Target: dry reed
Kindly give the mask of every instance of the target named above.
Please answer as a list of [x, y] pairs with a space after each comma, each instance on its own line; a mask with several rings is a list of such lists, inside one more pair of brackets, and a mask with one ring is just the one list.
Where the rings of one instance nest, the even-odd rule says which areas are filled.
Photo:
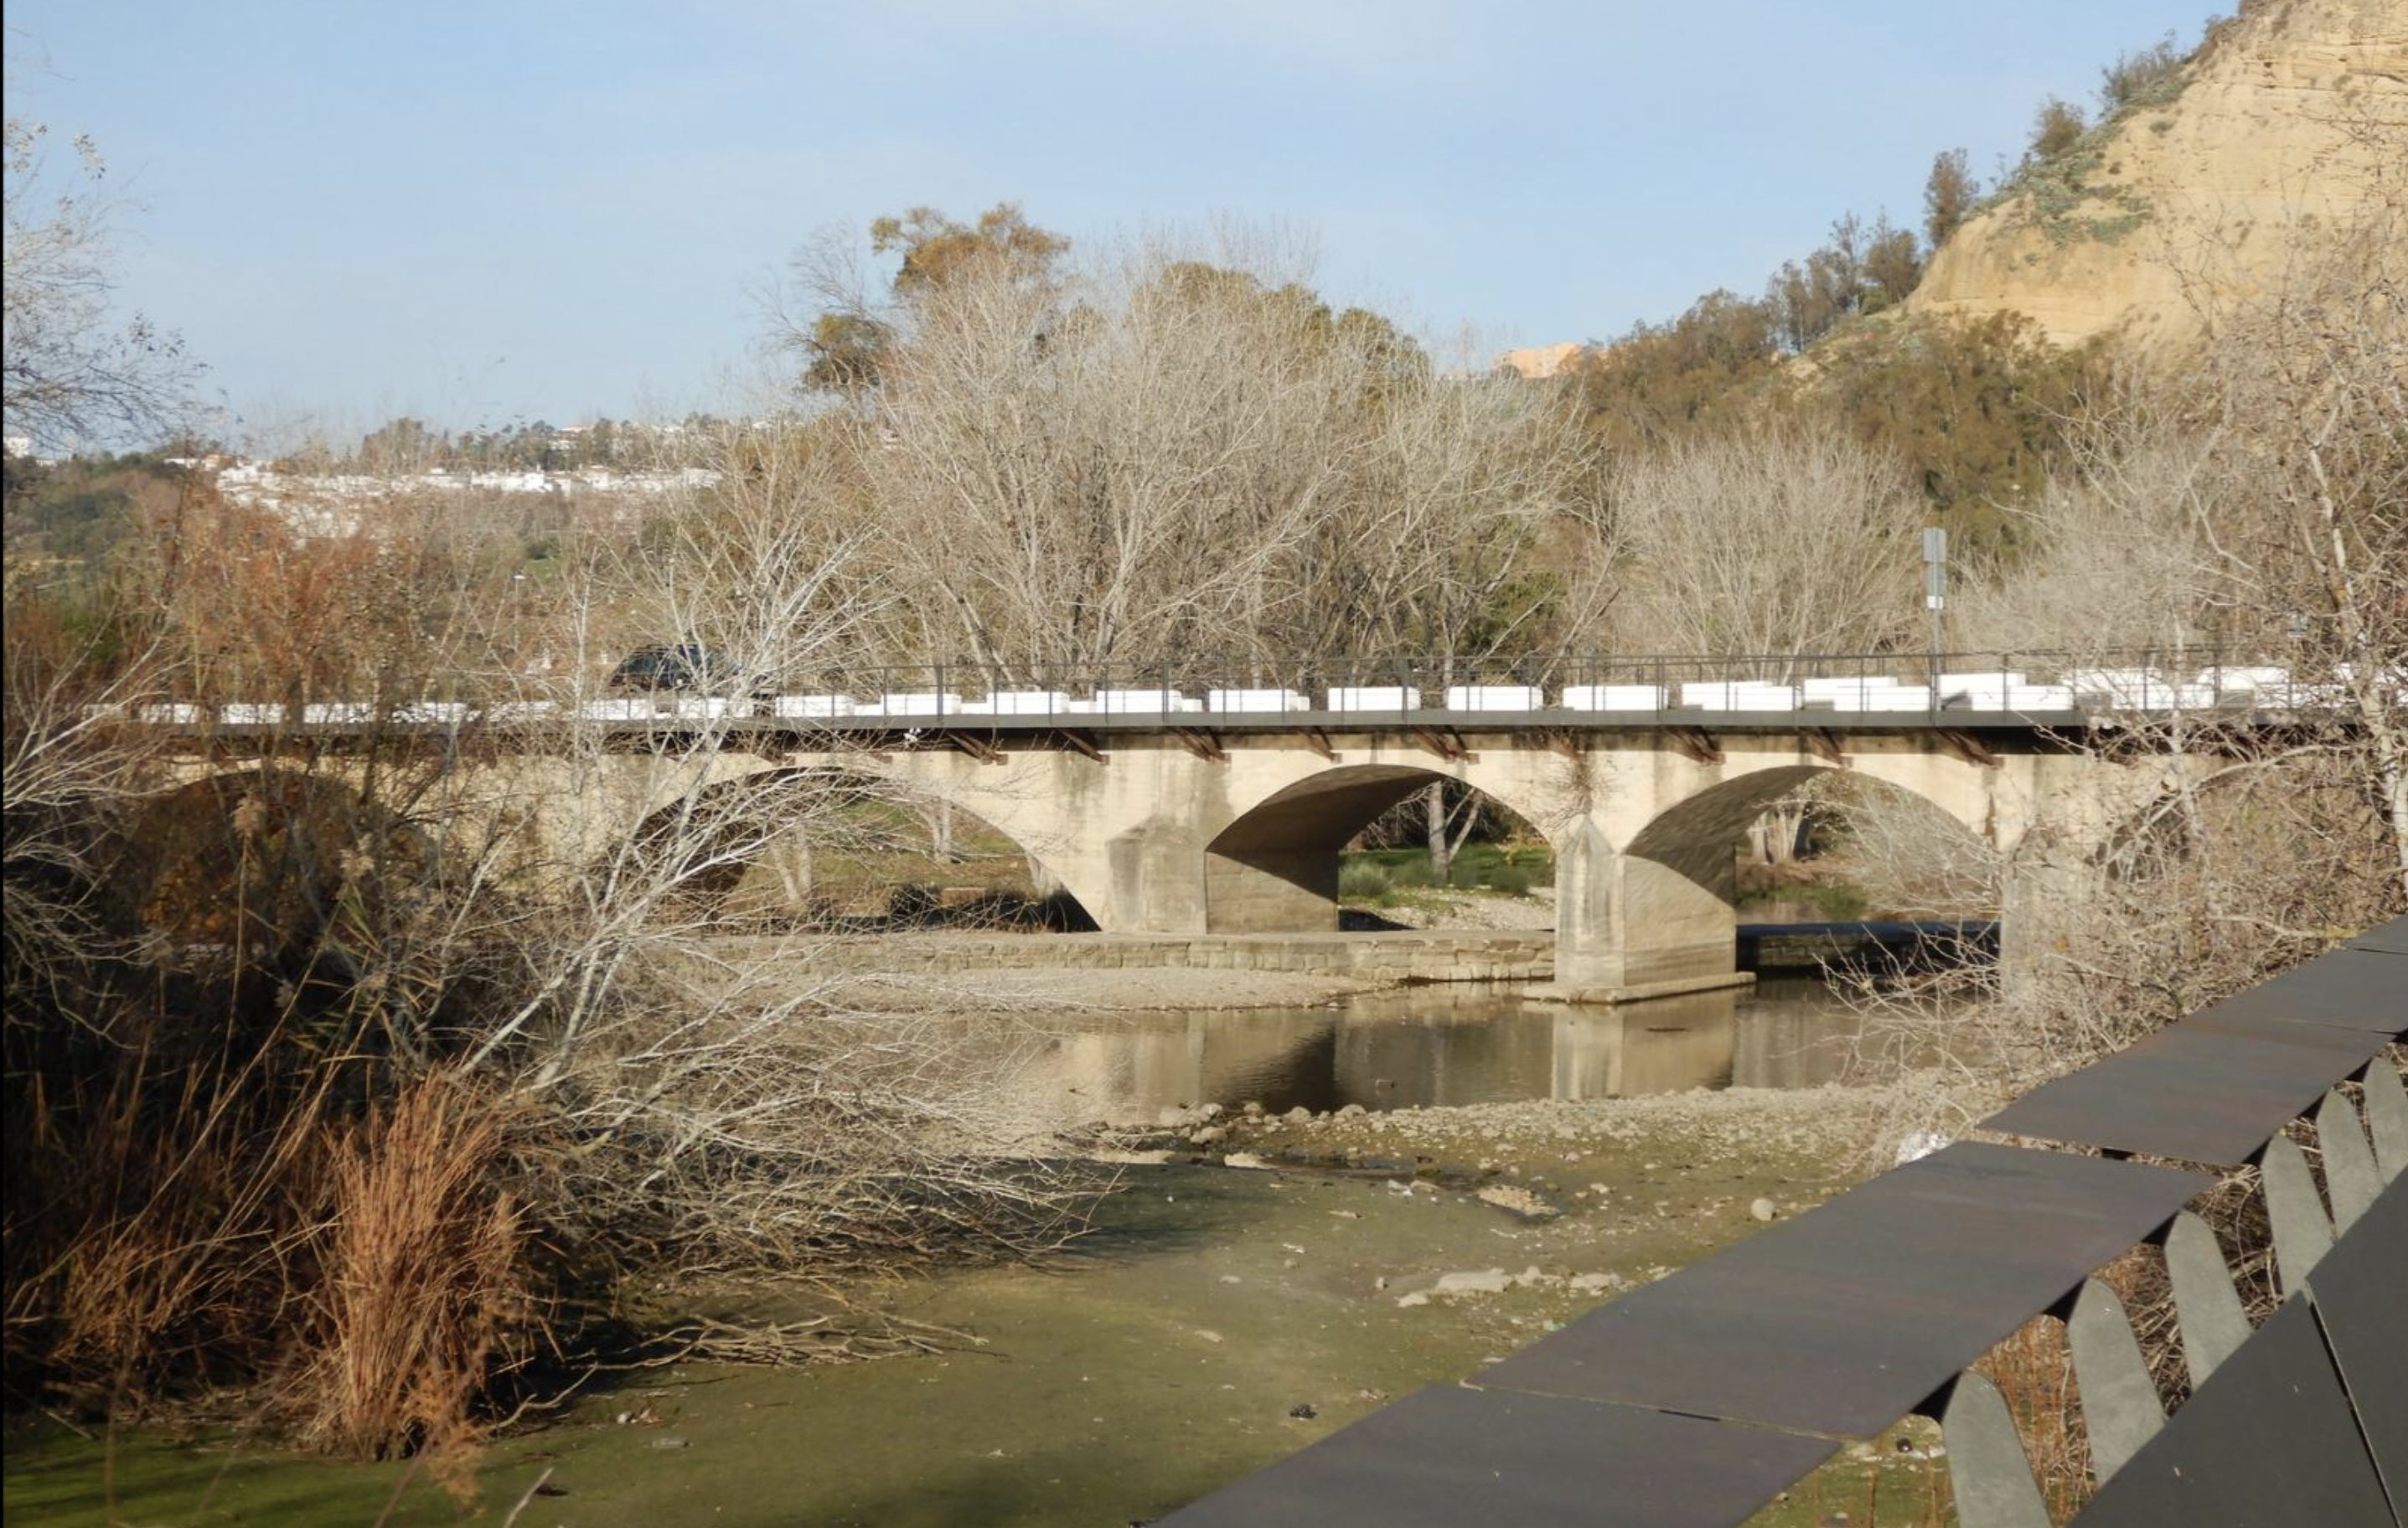
[[508, 1164], [507, 1107], [452, 1074], [437, 1072], [409, 1085], [390, 1107], [326, 1140], [335, 1196], [316, 1295], [315, 1350], [286, 1396], [297, 1436], [318, 1447], [354, 1457], [385, 1458], [428, 1449], [434, 1461], [455, 1460], [480, 1435], [478, 1407], [497, 1372], [511, 1367], [510, 1336], [522, 1328], [532, 1301], [523, 1258], [527, 1230], [521, 1209], [501, 1183]]

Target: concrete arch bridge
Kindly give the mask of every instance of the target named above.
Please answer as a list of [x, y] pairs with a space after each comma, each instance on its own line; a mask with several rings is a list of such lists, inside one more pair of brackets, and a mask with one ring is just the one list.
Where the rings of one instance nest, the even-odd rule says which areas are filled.
[[[1109, 933], [1197, 936], [1335, 930], [1340, 850], [1381, 813], [1435, 780], [1455, 780], [1508, 807], [1545, 835], [1557, 862], [1556, 983], [1565, 992], [1615, 1000], [1717, 986], [1734, 973], [1735, 839], [1767, 807], [1819, 774], [1838, 771], [1926, 802], [1962, 834], [2014, 860], [2003, 930], [2012, 958], [2022, 907], [2047, 894], [2048, 865], [2072, 865], [2140, 807], [2214, 761], [2184, 752], [2086, 750], [2078, 731], [2014, 715], [1870, 714], [1803, 726], [1796, 716], [1718, 715], [1712, 724], [1668, 724], [1665, 717], [1423, 714], [1300, 714], [1238, 727], [1177, 714], [1104, 718], [1068, 728], [1054, 720], [931, 719], [872, 724], [771, 718], [636, 719], [524, 729], [468, 721], [305, 728], [300, 738], [322, 769], [355, 769], [396, 745], [440, 758], [444, 791], [460, 803], [513, 803], [516, 822], [552, 863], [595, 862], [661, 817], [738, 782], [794, 776], [858, 778], [975, 815], [1012, 839]], [[191, 778], [249, 766], [270, 745], [283, 756], [297, 741], [292, 730], [221, 725], [195, 729], [179, 771]]]

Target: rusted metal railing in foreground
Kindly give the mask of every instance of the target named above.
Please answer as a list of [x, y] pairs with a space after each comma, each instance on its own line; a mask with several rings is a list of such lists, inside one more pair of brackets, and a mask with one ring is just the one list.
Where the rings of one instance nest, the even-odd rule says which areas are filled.
[[[2021, 1098], [1981, 1127], [2030, 1144], [1955, 1143], [1601, 1307], [1462, 1384], [1427, 1388], [1163, 1520], [1166, 1528], [1394, 1528], [1453, 1523], [1732, 1528], [1850, 1443], [1874, 1439], [1910, 1413], [1942, 1424], [1958, 1521], [1967, 1528], [2047, 1528], [2051, 1521], [2003, 1398], [1971, 1365], [2037, 1314], [2064, 1320], [2096, 1488], [2081, 1528], [2398, 1524], [2408, 1500], [2408, 1096], [2385, 1049], [2408, 1034], [2408, 917]], [[2254, 1331], [2215, 1235], [2187, 1206], [2217, 1178], [2161, 1162], [2258, 1169], [2282, 1304]], [[2191, 1393], [2169, 1417], [2121, 1303], [2097, 1271], [2144, 1242], [2162, 1247]], [[2324, 1187], [2285, 1127], [2313, 1118]]]

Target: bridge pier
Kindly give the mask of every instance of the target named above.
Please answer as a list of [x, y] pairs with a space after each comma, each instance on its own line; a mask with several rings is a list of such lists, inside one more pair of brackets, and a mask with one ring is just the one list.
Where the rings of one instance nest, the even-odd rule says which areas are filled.
[[1556, 838], [1557, 883], [1556, 968], [1552, 990], [1532, 995], [1562, 1001], [1619, 1002], [1748, 984], [1754, 977], [1736, 971], [1735, 859], [1728, 840], [1687, 844], [1652, 856], [1618, 851], [1594, 819], [1586, 819]]
[[2087, 895], [2089, 881], [2099, 873], [2079, 855], [2052, 841], [2054, 835], [2034, 835], [2008, 865], [2000, 884], [1998, 973], [2000, 992], [2012, 997], [2026, 995], [2044, 982], [2065, 942], [2066, 926]]

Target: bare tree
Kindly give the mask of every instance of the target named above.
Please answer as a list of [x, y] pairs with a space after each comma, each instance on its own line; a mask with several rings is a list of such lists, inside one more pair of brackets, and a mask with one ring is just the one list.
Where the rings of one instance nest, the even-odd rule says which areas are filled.
[[1615, 607], [1616, 635], [1623, 650], [1671, 654], [1769, 656], [1773, 678], [1787, 677], [1789, 657], [1878, 651], [1912, 632], [1916, 614], [1914, 571], [1922, 513], [1896, 460], [1833, 429], [1770, 425], [1722, 437], [1682, 437], [1622, 464], [1610, 491], [1628, 581]]
[[122, 207], [98, 190], [107, 168], [94, 143], [80, 135], [72, 143], [77, 166], [63, 180], [47, 174], [45, 124], [9, 115], [5, 127], [5, 198], [0, 200], [0, 224], [5, 224], [4, 360], [0, 360], [0, 410], [8, 430], [56, 447], [103, 430], [158, 433], [173, 422], [194, 368], [184, 356], [181, 338], [137, 313], [119, 321], [110, 317], [116, 279], [112, 224]]
[[973, 264], [904, 295], [872, 413], [862, 421], [856, 450], [864, 493], [880, 507], [873, 563], [889, 571], [930, 651], [960, 653], [990, 664], [1057, 664], [1080, 673], [1184, 652], [1254, 660], [1381, 650], [1483, 652], [1515, 640], [1561, 603], [1503, 596], [1532, 572], [1526, 555], [1543, 534], [1573, 534], [1587, 451], [1563, 403], [1545, 391], [1440, 375], [1416, 343], [1371, 313], [1330, 311], [1270, 253], [1241, 239], [1202, 260], [1171, 242], [1144, 243], [1074, 273], [1040, 277], [1011, 264]]
[[2172, 419], [2139, 379], [2128, 379], [2121, 398], [2067, 431], [2071, 462], [2019, 515], [2012, 554], [1967, 558], [1949, 621], [1953, 645], [1970, 651], [2095, 653], [2160, 651], [2173, 661], [2232, 635], [2248, 594], [2235, 566], [2217, 555], [2211, 529], [2240, 515], [2249, 485], [2237, 477], [2224, 439]]
[[[2073, 435], [2074, 461], [2034, 509], [2026, 557], [1966, 600], [1962, 614], [1985, 641], [2069, 653], [2068, 666], [2129, 666], [2143, 651], [2162, 687], [2077, 743], [2129, 764], [2125, 809], [2067, 835], [2043, 832], [1971, 872], [2005, 904], [2012, 969], [2002, 992], [1971, 1007], [1927, 1005], [1924, 989], [1879, 994], [1874, 1030], [1906, 1054], [1954, 1053], [1970, 1095], [1927, 1094], [1922, 1110], [1969, 1117], [1985, 1101], [2097, 1058], [2408, 906], [2401, 765], [2408, 630], [2408, 402], [2399, 358], [2408, 352], [2400, 200], [2374, 194], [2360, 221], [2301, 239], [2289, 264], [2237, 299], [2223, 286], [2200, 290], [2207, 337], [2173, 375], [2142, 375]], [[1859, 847], [1894, 881], [1931, 850], [1905, 828], [1868, 824]], [[2214, 660], [2257, 671], [2237, 686]]]
[[2369, 158], [2391, 169], [2357, 221], [2304, 241], [2291, 265], [2258, 302], [2212, 318], [2204, 361], [2197, 378], [2209, 427], [2224, 435], [2252, 489], [2254, 513], [2235, 526], [2215, 526], [2214, 547], [2252, 598], [2243, 627], [2263, 639], [2281, 634], [2296, 665], [2337, 685], [2354, 735], [2345, 743], [2388, 827], [2400, 895], [2408, 900], [2408, 204], [2396, 167], [2408, 160], [2408, 123], [2395, 115], [2360, 128], [2386, 150]]

